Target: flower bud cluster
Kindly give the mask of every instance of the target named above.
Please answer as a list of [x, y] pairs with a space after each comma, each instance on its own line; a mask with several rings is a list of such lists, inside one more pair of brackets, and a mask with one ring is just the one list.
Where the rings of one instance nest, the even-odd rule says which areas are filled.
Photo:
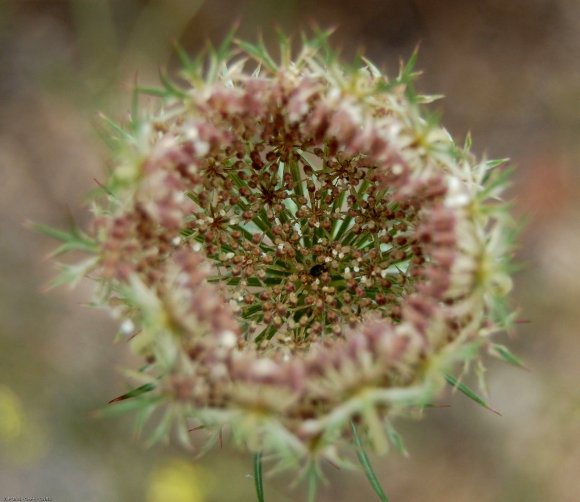
[[244, 55], [211, 60], [221, 74], [191, 79], [190, 88], [169, 91], [159, 113], [141, 123], [134, 137], [135, 155], [119, 163], [126, 167], [113, 172], [108, 183], [109, 200], [102, 204], [94, 225], [100, 260], [90, 273], [106, 285], [106, 300], [117, 314], [130, 319], [137, 326], [132, 343], [151, 362], [149, 371], [162, 383], [157, 390], [183, 406], [185, 417], [214, 430], [229, 425], [249, 448], [314, 454], [327, 450], [353, 419], [365, 425], [377, 450], [385, 441], [379, 424], [392, 415], [430, 401], [442, 382], [441, 372], [468, 343], [484, 339], [495, 327], [491, 309], [500, 295], [496, 286], [509, 280], [502, 269], [504, 247], [490, 245], [490, 235], [501, 232], [502, 216], [487, 210], [487, 168], [454, 144], [444, 129], [420, 117], [419, 98], [405, 88], [406, 77], [392, 82], [370, 65], [357, 70], [345, 70], [336, 62], [323, 60], [308, 43], [295, 61], [277, 65], [257, 49], [259, 71], [244, 72]]

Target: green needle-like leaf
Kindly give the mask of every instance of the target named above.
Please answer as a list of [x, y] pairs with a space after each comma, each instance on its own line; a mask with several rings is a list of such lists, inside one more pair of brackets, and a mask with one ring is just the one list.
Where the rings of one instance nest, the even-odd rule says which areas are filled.
[[263, 43], [256, 44], [252, 44], [241, 40], [237, 40], [236, 42], [242, 50], [246, 51], [245, 52], [259, 63], [263, 65], [271, 71], [277, 71], [277, 65], [270, 55], [267, 51]]
[[478, 404], [498, 415], [502, 416], [498, 411], [494, 409], [482, 398], [478, 394], [465, 384], [458, 381], [453, 375], [446, 374], [445, 377], [446, 381], [452, 386], [474, 401]]
[[492, 347], [493, 354], [496, 355], [504, 361], [515, 366], [528, 370], [528, 368], [519, 357], [512, 353], [508, 348], [503, 345], [499, 344], [493, 344]]
[[73, 227], [69, 231], [57, 229], [47, 225], [36, 223], [29, 223], [30, 227], [35, 231], [43, 234], [56, 240], [63, 242], [61, 246], [50, 255], [55, 256], [71, 251], [81, 251], [90, 253], [94, 253], [97, 249], [97, 246], [95, 242], [79, 230]]
[[167, 91], [169, 97], [170, 96], [183, 99], [188, 97], [187, 93], [182, 90], [175, 85], [164, 71], [159, 71], [159, 75], [161, 82]]
[[128, 392], [109, 401], [109, 405], [110, 404], [128, 399], [137, 397], [138, 396], [151, 391], [155, 389], [155, 384], [147, 383], [136, 388]]
[[141, 86], [140, 86], [136, 88], [137, 92], [148, 95], [163, 98], [168, 98], [171, 94], [165, 89], [155, 87]]
[[357, 456], [374, 491], [382, 502], [388, 502], [388, 499], [382, 488], [378, 479], [373, 469], [369, 459], [366, 453], [361, 439], [359, 435], [355, 424], [351, 421], [351, 425], [355, 441]]
[[133, 411], [141, 410], [155, 404], [161, 404], [164, 398], [158, 395], [152, 396], [140, 396], [140, 397], [113, 403], [103, 408], [97, 410], [92, 413], [92, 416], [96, 418], [106, 418], [118, 416]]

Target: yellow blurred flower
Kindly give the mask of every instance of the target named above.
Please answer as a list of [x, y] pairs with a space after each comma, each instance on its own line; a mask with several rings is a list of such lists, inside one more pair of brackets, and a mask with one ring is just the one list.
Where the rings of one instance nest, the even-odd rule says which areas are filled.
[[201, 469], [200, 467], [193, 465], [186, 461], [178, 459], [173, 459], [167, 464], [157, 467], [151, 474], [149, 486], [147, 492], [147, 502], [164, 502], [168, 501], [177, 502], [203, 502], [208, 491], [208, 487], [211, 486], [213, 480], [210, 474]]
[[46, 452], [48, 441], [46, 430], [37, 422], [26, 416], [25, 411], [20, 399], [13, 390], [6, 386], [0, 386], [0, 442], [2, 454], [13, 463], [22, 464], [31, 464]]
[[11, 389], [5, 386], [0, 386], [0, 417], [2, 417], [0, 421], [0, 442], [8, 442], [12, 441], [20, 436], [22, 428], [23, 417], [23, 413], [21, 408], [19, 399]]

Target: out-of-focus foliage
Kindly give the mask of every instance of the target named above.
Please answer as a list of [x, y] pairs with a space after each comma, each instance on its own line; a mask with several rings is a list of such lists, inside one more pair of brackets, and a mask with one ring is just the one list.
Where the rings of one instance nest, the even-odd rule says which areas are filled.
[[[402, 428], [411, 457], [407, 460], [395, 454], [373, 465], [391, 499], [399, 501], [575, 501], [580, 460], [580, 399], [577, 387], [580, 316], [576, 305], [580, 292], [580, 266], [577, 258], [580, 175], [580, 5], [576, 0], [386, 1], [227, 0], [196, 1], [86, 0], [55, 1], [3, 0], [0, 9], [0, 349], [0, 496], [49, 496], [56, 500], [157, 500], [166, 489], [166, 500], [255, 501], [251, 459], [229, 450], [218, 451], [197, 462], [192, 454], [172, 448], [145, 449], [132, 439], [132, 420], [93, 419], [91, 412], [125, 391], [124, 376], [109, 369], [131, 365], [122, 346], [110, 347], [112, 326], [102, 313], [72, 305], [89, 301], [88, 284], [71, 294], [64, 288], [46, 297], [39, 289], [55, 272], [43, 260], [52, 243], [24, 229], [26, 219], [66, 227], [71, 218], [81, 222], [88, 217], [81, 198], [101, 177], [107, 147], [97, 138], [100, 112], [124, 121], [135, 81], [144, 86], [157, 84], [159, 66], [173, 71], [177, 57], [171, 50], [175, 39], [190, 53], [196, 53], [209, 39], [217, 43], [238, 19], [240, 37], [253, 40], [260, 29], [269, 45], [276, 41], [275, 24], [294, 34], [313, 21], [324, 27], [338, 25], [334, 39], [349, 59], [362, 46], [373, 61], [384, 62], [388, 73], [395, 74], [400, 56], [406, 60], [420, 40], [418, 68], [426, 70], [417, 86], [449, 96], [437, 106], [456, 137], [473, 131], [476, 152], [485, 144], [490, 158], [509, 157], [518, 167], [511, 192], [518, 213], [528, 221], [519, 254], [529, 265], [517, 275], [515, 293], [523, 322], [516, 325], [518, 336], [509, 342], [532, 372], [499, 364], [490, 373], [488, 403], [503, 414], [500, 418], [453, 394], [447, 399], [452, 408], [430, 409], [420, 427], [408, 422]], [[319, 491], [319, 500], [372, 500], [374, 496], [363, 477], [343, 474], [329, 465], [324, 471], [330, 483]], [[266, 501], [300, 500], [299, 488], [288, 497], [284, 479], [270, 482], [265, 472]]]

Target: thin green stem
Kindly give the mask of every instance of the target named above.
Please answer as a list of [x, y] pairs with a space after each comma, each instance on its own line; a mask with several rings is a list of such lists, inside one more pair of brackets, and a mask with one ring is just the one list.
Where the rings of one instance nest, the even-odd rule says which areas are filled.
[[265, 502], [264, 494], [262, 472], [262, 465], [261, 461], [262, 453], [260, 452], [254, 455], [254, 478], [256, 491], [258, 502]]
[[361, 439], [359, 435], [355, 423], [351, 422], [352, 429], [356, 447], [357, 456], [374, 491], [381, 502], [389, 502], [388, 498], [384, 492], [376, 475], [373, 469], [369, 459], [366, 453]]
[[317, 486], [317, 481], [316, 470], [312, 467], [310, 473], [309, 471], [308, 488], [308, 502], [316, 502]]

